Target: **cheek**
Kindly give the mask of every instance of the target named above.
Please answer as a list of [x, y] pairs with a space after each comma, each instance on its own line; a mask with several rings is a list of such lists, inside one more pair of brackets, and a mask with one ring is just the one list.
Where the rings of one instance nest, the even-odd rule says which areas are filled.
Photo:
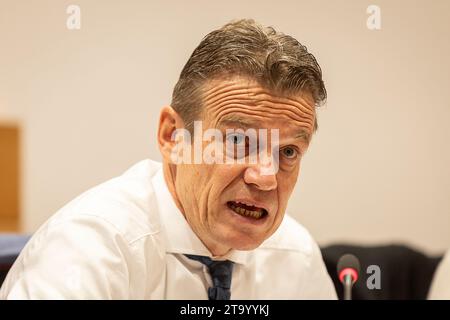
[[284, 174], [278, 177], [278, 187], [279, 201], [279, 205], [285, 207], [287, 206], [287, 202], [296, 184], [298, 176], [298, 170], [294, 171], [296, 172], [291, 172], [287, 174]]
[[176, 172], [176, 178], [175, 183], [177, 192], [179, 197], [185, 200], [189, 197], [186, 196], [188, 195], [187, 191], [189, 190], [189, 185], [188, 181], [192, 181], [196, 178], [195, 177], [189, 169], [187, 165], [177, 165]]
[[243, 173], [246, 167], [233, 164], [235, 165], [216, 165], [214, 169], [213, 174], [211, 178], [214, 182], [218, 189], [224, 190], [225, 189], [239, 179], [243, 179]]
[[208, 186], [209, 190], [208, 200], [209, 200], [211, 205], [217, 206], [221, 206], [227, 201], [231, 199], [236, 197], [242, 189], [244, 184], [243, 177], [243, 173], [245, 168], [238, 165], [216, 165], [209, 179], [201, 186], [202, 188]]
[[215, 201], [220, 197], [233, 182], [233, 181], [239, 177], [240, 171], [236, 166], [216, 164], [206, 165], [194, 165], [192, 169], [192, 175], [188, 187], [190, 191], [195, 190], [200, 193], [204, 193], [204, 196], [208, 196], [208, 201]]

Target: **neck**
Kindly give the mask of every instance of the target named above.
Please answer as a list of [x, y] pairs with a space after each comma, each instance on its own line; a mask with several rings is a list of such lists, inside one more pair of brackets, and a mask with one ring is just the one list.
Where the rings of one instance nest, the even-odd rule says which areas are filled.
[[166, 162], [163, 162], [163, 173], [166, 184], [171, 195], [176, 205], [194, 232], [200, 240], [206, 247], [213, 257], [220, 257], [224, 256], [229, 253], [231, 249], [211, 240], [211, 241], [202, 237], [196, 228], [191, 225], [186, 217], [186, 214], [176, 191], [175, 183], [176, 179], [176, 165], [170, 164]]

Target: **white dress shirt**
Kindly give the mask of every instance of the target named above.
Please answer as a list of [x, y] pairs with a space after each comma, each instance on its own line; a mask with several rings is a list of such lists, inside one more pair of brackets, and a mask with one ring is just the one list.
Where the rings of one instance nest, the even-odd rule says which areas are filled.
[[433, 300], [450, 300], [450, 250], [448, 250], [439, 264], [433, 277], [433, 280], [429, 292], [428, 299]]
[[[187, 258], [183, 254], [212, 255], [195, 234], [176, 205], [166, 185], [161, 164], [150, 160], [144, 160], [135, 165], [122, 175], [89, 190], [66, 205], [47, 221], [33, 236], [22, 251], [9, 273], [0, 291], [0, 299], [207, 299], [207, 289], [212, 283], [205, 265]], [[231, 251], [225, 258], [235, 262], [231, 286], [231, 299], [336, 299], [335, 289], [324, 265], [318, 246], [305, 229], [287, 214], [278, 230], [257, 249], [250, 251]]]

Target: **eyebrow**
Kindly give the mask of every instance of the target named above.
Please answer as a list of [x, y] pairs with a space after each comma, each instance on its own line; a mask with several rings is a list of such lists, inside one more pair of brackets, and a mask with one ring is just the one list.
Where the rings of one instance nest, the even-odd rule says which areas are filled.
[[311, 140], [311, 134], [305, 130], [301, 129], [300, 129], [299, 133], [294, 137], [296, 138], [300, 138], [304, 140], [305, 142], [309, 143]]
[[224, 125], [239, 126], [246, 129], [251, 128], [258, 128], [259, 126], [257, 121], [250, 120], [235, 116], [230, 116], [220, 120], [218, 124], [218, 127], [223, 127]]
[[[227, 116], [229, 117], [225, 117], [219, 121], [217, 126], [219, 127], [223, 127], [226, 125], [236, 126], [245, 129], [253, 128], [258, 129], [260, 124], [256, 121], [245, 119], [239, 116]], [[300, 129], [294, 137], [294, 139], [301, 139], [308, 143], [310, 142], [311, 138], [311, 134], [307, 131], [303, 129]]]

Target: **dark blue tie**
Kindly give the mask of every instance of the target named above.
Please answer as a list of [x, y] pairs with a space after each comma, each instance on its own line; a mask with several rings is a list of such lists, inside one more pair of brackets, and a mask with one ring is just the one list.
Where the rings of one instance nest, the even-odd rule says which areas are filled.
[[213, 282], [213, 287], [208, 288], [208, 294], [209, 300], [230, 300], [231, 293], [230, 291], [232, 275], [233, 267], [233, 262], [228, 260], [224, 261], [214, 261], [210, 258], [205, 256], [189, 255], [184, 255], [189, 258], [200, 262], [209, 268], [208, 270]]

